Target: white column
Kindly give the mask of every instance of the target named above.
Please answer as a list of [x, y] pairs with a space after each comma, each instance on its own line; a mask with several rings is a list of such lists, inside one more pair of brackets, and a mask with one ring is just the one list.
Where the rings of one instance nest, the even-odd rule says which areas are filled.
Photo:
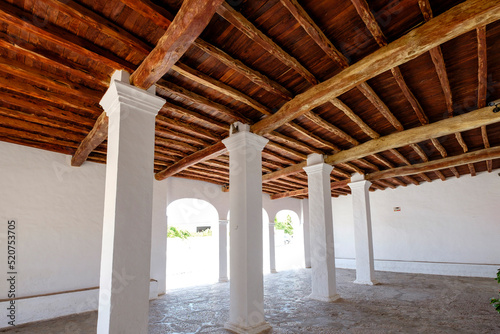
[[260, 333], [271, 328], [264, 318], [263, 287], [263, 237], [262, 214], [262, 164], [261, 151], [269, 140], [249, 132], [250, 126], [238, 122], [232, 125], [230, 137], [222, 141], [229, 150], [230, 165], [230, 302], [229, 321], [225, 324], [225, 328], [237, 333]]
[[114, 74], [109, 88], [100, 102], [109, 117], [104, 213], [97, 334], [135, 333], [147, 334], [148, 328], [152, 215], [154, 145], [155, 133], [155, 116], [166, 101], [154, 95], [154, 89], [146, 91], [130, 86], [128, 73], [120, 71]]
[[275, 223], [270, 221], [269, 226], [269, 241], [270, 269], [271, 273], [277, 273], [276, 269], [276, 265], [275, 244]]
[[303, 227], [304, 245], [304, 250], [305, 268], [311, 268], [311, 264], [310, 243], [310, 235], [309, 210], [309, 206], [308, 199], [302, 199], [301, 202], [301, 218]]
[[219, 220], [219, 282], [228, 282], [228, 256], [227, 252], [228, 238], [228, 220]]
[[323, 156], [319, 154], [310, 154], [307, 160], [308, 166], [304, 168], [308, 176], [310, 229], [312, 280], [312, 292], [309, 298], [329, 302], [337, 300], [339, 296], [336, 291], [335, 262], [333, 232], [333, 218], [331, 198], [330, 175], [333, 167], [324, 163]]
[[364, 180], [364, 175], [356, 174], [351, 177], [350, 186], [352, 194], [354, 230], [356, 258], [356, 279], [353, 283], [372, 285], [379, 283], [374, 280], [374, 264], [371, 219], [369, 193], [369, 189], [371, 182]]
[[159, 181], [154, 180], [153, 189], [153, 201], [152, 224], [152, 236], [151, 259], [151, 278], [157, 280], [157, 287], [156, 296], [166, 294], [166, 254], [167, 240], [166, 236], [168, 232], [166, 211], [167, 205], [167, 180]]

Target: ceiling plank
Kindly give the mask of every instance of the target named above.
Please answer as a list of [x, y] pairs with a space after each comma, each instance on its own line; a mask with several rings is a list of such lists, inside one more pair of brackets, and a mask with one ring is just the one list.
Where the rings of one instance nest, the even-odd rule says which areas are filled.
[[384, 72], [411, 60], [439, 45], [469, 31], [500, 19], [500, 3], [494, 0], [469, 0], [456, 6], [423, 25], [416, 28], [406, 35], [375, 52], [349, 67], [330, 79], [323, 82], [298, 95], [292, 100], [288, 102], [276, 113], [252, 126], [252, 131], [257, 134], [262, 134], [273, 130], [305, 113], [305, 112], [323, 104], [355, 87], [361, 83]]
[[176, 63], [198, 36], [199, 36], [209, 23], [217, 8], [224, 0], [184, 0], [180, 9], [168, 29], [158, 42], [156, 46], [133, 73], [130, 77], [130, 82], [135, 86], [143, 89], [147, 89], [156, 83]]
[[330, 123], [325, 120], [315, 113], [311, 111], [309, 111], [304, 114], [305, 117], [319, 126], [324, 128], [326, 129], [335, 135], [345, 140], [354, 145], [358, 145], [359, 143], [358, 141], [337, 127]]
[[286, 65], [294, 70], [310, 83], [315, 86], [318, 82], [318, 81], [298, 60], [286, 52], [267, 36], [258, 29], [240, 13], [233, 8], [225, 1], [221, 6], [217, 8], [217, 13], [238, 29], [252, 40], [260, 45], [265, 50]]
[[287, 8], [307, 33], [314, 41], [325, 53], [329, 57], [339, 65], [343, 69], [348, 67], [349, 63], [347, 59], [333, 44], [302, 7], [297, 0], [280, 0], [283, 5]]
[[340, 100], [337, 98], [333, 98], [335, 99], [330, 100], [331, 103], [349, 117], [353, 122], [357, 124], [360, 129], [373, 139], [379, 138], [380, 136], [379, 134], [370, 127], [356, 114], [346, 105]]
[[114, 70], [122, 70], [133, 71], [136, 66], [117, 56], [113, 53], [100, 47], [93, 43], [85, 39], [75, 35], [59, 27], [46, 22], [43, 26], [34, 23], [39, 21], [32, 13], [24, 11], [2, 0], [0, 3], [0, 18], [7, 21], [11, 24], [18, 26], [22, 30], [29, 32], [72, 51], [104, 64]]

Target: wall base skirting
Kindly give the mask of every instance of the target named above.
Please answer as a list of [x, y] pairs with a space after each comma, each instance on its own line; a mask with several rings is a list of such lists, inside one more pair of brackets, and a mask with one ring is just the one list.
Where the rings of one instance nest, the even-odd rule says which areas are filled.
[[[391, 260], [375, 260], [374, 262], [375, 270], [380, 271], [407, 273], [414, 273], [440, 275], [472, 277], [479, 277], [494, 278], [500, 265], [496, 264], [491, 265], [485, 264], [450, 263], [432, 262], [407, 261]], [[336, 267], [344, 269], [356, 269], [355, 259], [348, 259], [336, 258]]]
[[[47, 320], [75, 314], [84, 313], [98, 310], [99, 291], [98, 288], [90, 288], [92, 289], [40, 296], [29, 298], [22, 298], [15, 301], [15, 324], [18, 325]], [[2, 301], [0, 304], [1, 315], [0, 322], [0, 329], [4, 328], [11, 327], [8, 323], [10, 320], [5, 312], [10, 305], [10, 301]], [[158, 297], [158, 282], [153, 279], [150, 283], [150, 292], [149, 296], [150, 300], [154, 299]]]

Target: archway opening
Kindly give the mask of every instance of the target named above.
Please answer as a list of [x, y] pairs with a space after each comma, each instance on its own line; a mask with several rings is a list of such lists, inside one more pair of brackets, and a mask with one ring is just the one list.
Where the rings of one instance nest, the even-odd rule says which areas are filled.
[[167, 208], [168, 224], [167, 247], [167, 268], [166, 272], [167, 280], [167, 289], [173, 289], [213, 283], [218, 282], [218, 226], [219, 216], [215, 207], [207, 201], [191, 198], [183, 198], [170, 203]]
[[276, 266], [278, 271], [293, 269], [304, 268], [304, 246], [303, 225], [297, 213], [291, 210], [280, 210], [275, 217], [275, 232]]

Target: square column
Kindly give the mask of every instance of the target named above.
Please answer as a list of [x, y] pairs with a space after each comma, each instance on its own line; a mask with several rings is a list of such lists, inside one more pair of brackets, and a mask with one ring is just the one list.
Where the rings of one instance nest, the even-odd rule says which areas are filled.
[[276, 265], [275, 244], [275, 223], [270, 221], [269, 226], [269, 241], [270, 269], [271, 273], [277, 273], [276, 269]]
[[229, 150], [230, 164], [230, 293], [230, 304], [229, 321], [225, 324], [225, 328], [237, 333], [261, 333], [271, 328], [264, 318], [263, 265], [262, 187], [262, 161], [261, 152], [269, 140], [249, 132], [250, 126], [237, 122], [231, 126], [230, 137], [222, 141]]
[[228, 275], [228, 256], [227, 252], [228, 238], [228, 220], [219, 220], [219, 282], [229, 282]]
[[310, 154], [307, 160], [308, 166], [304, 168], [308, 176], [309, 205], [311, 256], [312, 280], [312, 292], [310, 298], [322, 301], [331, 302], [340, 298], [336, 290], [336, 280], [334, 246], [333, 223], [333, 216], [331, 198], [330, 174], [334, 167], [324, 163], [323, 156], [319, 154]]
[[165, 101], [154, 94], [154, 89], [145, 91], [129, 85], [129, 74], [119, 70], [112, 76], [110, 86], [100, 102], [109, 117], [108, 140], [103, 228], [100, 283], [97, 334], [118, 334], [124, 333], [147, 334], [148, 330], [149, 297], [153, 195], [153, 173], [155, 128], [155, 118]]
[[355, 174], [351, 177], [351, 183], [349, 183], [352, 193], [354, 230], [356, 259], [356, 279], [354, 283], [372, 285], [379, 283], [374, 278], [374, 264], [371, 219], [369, 193], [369, 189], [371, 182], [365, 180], [363, 175]]
[[309, 204], [308, 199], [302, 199], [301, 202], [301, 218], [303, 227], [304, 243], [304, 250], [305, 268], [311, 268], [310, 239], [309, 213]]

